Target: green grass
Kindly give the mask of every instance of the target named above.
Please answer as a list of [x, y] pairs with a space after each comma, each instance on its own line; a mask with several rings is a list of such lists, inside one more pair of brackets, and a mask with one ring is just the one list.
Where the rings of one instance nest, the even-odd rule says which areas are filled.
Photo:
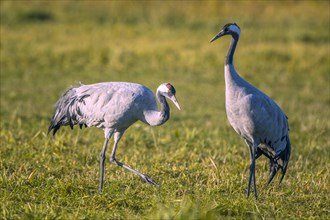
[[[1, 42], [0, 47], [1, 67], [0, 196], [0, 219], [237, 219], [330, 219], [330, 153], [329, 28], [329, 1], [257, 2], [133, 2], [19, 1], [1, 1]], [[53, 105], [65, 89], [78, 82], [89, 84], [103, 81], [129, 81], [144, 84], [154, 91], [160, 83], [170, 82], [175, 86], [182, 111], [176, 110], [172, 104], [171, 119], [163, 126], [151, 128], [139, 122], [129, 128], [119, 144], [117, 159], [151, 176], [162, 187], [153, 187], [142, 183], [138, 177], [106, 161], [106, 166], [104, 194], [98, 194], [99, 168], [99, 155], [104, 140], [102, 131], [95, 128], [79, 129], [62, 128], [54, 138], [46, 133], [53, 111]], [[210, 40], [224, 24], [235, 20], [241, 28], [242, 33], [235, 57], [236, 68], [243, 77], [272, 97], [281, 106], [288, 116], [291, 130], [292, 154], [287, 173], [282, 184], [278, 185], [279, 175], [270, 187], [265, 186], [269, 175], [267, 158], [258, 158], [256, 171], [259, 199], [245, 198], [248, 177], [249, 157], [248, 149], [227, 121], [225, 112], [223, 66], [230, 38], [225, 37], [209, 45]]]

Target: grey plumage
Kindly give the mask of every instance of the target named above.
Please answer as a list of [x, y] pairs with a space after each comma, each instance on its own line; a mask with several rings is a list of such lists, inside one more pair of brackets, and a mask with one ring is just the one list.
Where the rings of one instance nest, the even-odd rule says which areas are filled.
[[211, 42], [225, 35], [231, 35], [232, 38], [225, 62], [225, 67], [226, 103], [226, 111], [229, 122], [233, 128], [245, 141], [249, 147], [251, 160], [250, 167], [250, 172], [247, 193], [247, 197], [249, 196], [252, 179], [255, 198], [257, 198], [255, 175], [255, 159], [264, 154], [270, 161], [270, 175], [268, 181], [269, 185], [280, 168], [282, 172], [281, 182], [286, 172], [291, 150], [291, 146], [288, 132], [289, 132], [287, 117], [277, 104], [270, 98], [262, 92], [239, 76], [234, 67], [233, 60], [234, 53], [240, 36], [240, 29], [236, 23], [230, 23], [225, 25], [217, 35], [211, 39]]
[[[114, 146], [111, 154], [110, 161], [140, 176], [144, 182], [154, 185], [159, 185], [146, 175], [139, 172], [120, 162], [115, 159], [115, 155], [118, 143], [127, 128], [139, 120], [151, 126], [157, 126], [166, 122], [170, 116], [170, 109], [166, 100], [168, 97], [180, 110], [180, 107], [175, 96], [176, 92], [173, 86], [168, 83], [161, 84], [158, 88], [155, 96], [147, 87], [138, 84], [123, 82], [107, 82], [88, 85], [80, 85], [72, 87], [66, 91], [56, 104], [55, 111], [48, 130], [48, 133], [52, 131], [54, 136], [60, 127], [68, 125], [72, 128], [75, 125], [90, 127], [96, 127], [104, 130], [105, 140], [100, 156], [100, 185], [99, 189], [102, 193], [104, 178], [104, 170], [105, 154], [107, 149], [107, 145], [110, 138], [114, 133]], [[159, 112], [156, 99], [160, 102], [161, 109]]]

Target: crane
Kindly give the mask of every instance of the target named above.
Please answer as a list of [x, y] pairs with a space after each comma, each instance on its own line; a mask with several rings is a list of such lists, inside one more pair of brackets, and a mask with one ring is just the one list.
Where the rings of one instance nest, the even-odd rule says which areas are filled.
[[[169, 83], [163, 83], [157, 89], [156, 98], [151, 90], [144, 86], [139, 84], [124, 82], [105, 82], [86, 85], [81, 84], [68, 89], [57, 102], [55, 106], [55, 110], [47, 133], [53, 131], [54, 136], [60, 127], [68, 125], [73, 129], [74, 125], [89, 127], [96, 127], [104, 130], [105, 139], [102, 150], [100, 154], [100, 180], [99, 191], [102, 192], [104, 179], [104, 170], [105, 156], [109, 139], [114, 135], [114, 146], [110, 158], [110, 162], [118, 165], [141, 177], [142, 181], [148, 184], [157, 186], [159, 185], [148, 176], [116, 160], [115, 156], [118, 144], [126, 129], [137, 121], [141, 121], [151, 126], [159, 126], [166, 122], [170, 116], [170, 109], [166, 99], [167, 98], [172, 101], [180, 111], [180, 106], [176, 98], [176, 89]], [[159, 112], [156, 99], [159, 101], [161, 109]]]
[[233, 128], [245, 141], [249, 148], [250, 156], [250, 169], [247, 192], [247, 198], [250, 194], [251, 183], [253, 180], [253, 187], [255, 198], [257, 199], [256, 181], [255, 172], [255, 160], [263, 154], [270, 160], [270, 175], [267, 183], [270, 184], [278, 170], [281, 169], [282, 175], [280, 184], [286, 172], [291, 151], [291, 146], [289, 136], [288, 118], [278, 105], [272, 99], [255, 87], [243, 79], [236, 71], [233, 62], [233, 58], [240, 35], [240, 27], [235, 23], [227, 23], [220, 31], [217, 35], [212, 38], [210, 43], [221, 37], [227, 35], [231, 35], [232, 39], [226, 56], [224, 69], [225, 85], [226, 113], [230, 124]]

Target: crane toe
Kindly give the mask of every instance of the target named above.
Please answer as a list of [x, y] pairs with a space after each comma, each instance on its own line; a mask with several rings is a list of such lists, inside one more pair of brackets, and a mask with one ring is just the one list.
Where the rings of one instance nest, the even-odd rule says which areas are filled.
[[158, 186], [160, 185], [153, 180], [152, 179], [152, 178], [148, 176], [143, 174], [144, 175], [140, 176], [143, 182], [147, 184], [152, 185]]

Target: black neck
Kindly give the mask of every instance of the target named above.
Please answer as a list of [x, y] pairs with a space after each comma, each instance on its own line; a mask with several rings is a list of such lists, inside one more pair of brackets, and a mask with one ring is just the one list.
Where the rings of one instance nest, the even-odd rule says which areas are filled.
[[226, 58], [226, 64], [230, 64], [233, 65], [233, 58], [235, 51], [239, 38], [239, 36], [237, 35], [232, 35], [232, 38], [229, 49], [228, 50]]
[[164, 123], [169, 119], [170, 115], [170, 109], [165, 97], [163, 95], [159, 94], [157, 94], [158, 98], [159, 101], [161, 106], [160, 115], [159, 124], [163, 124]]

